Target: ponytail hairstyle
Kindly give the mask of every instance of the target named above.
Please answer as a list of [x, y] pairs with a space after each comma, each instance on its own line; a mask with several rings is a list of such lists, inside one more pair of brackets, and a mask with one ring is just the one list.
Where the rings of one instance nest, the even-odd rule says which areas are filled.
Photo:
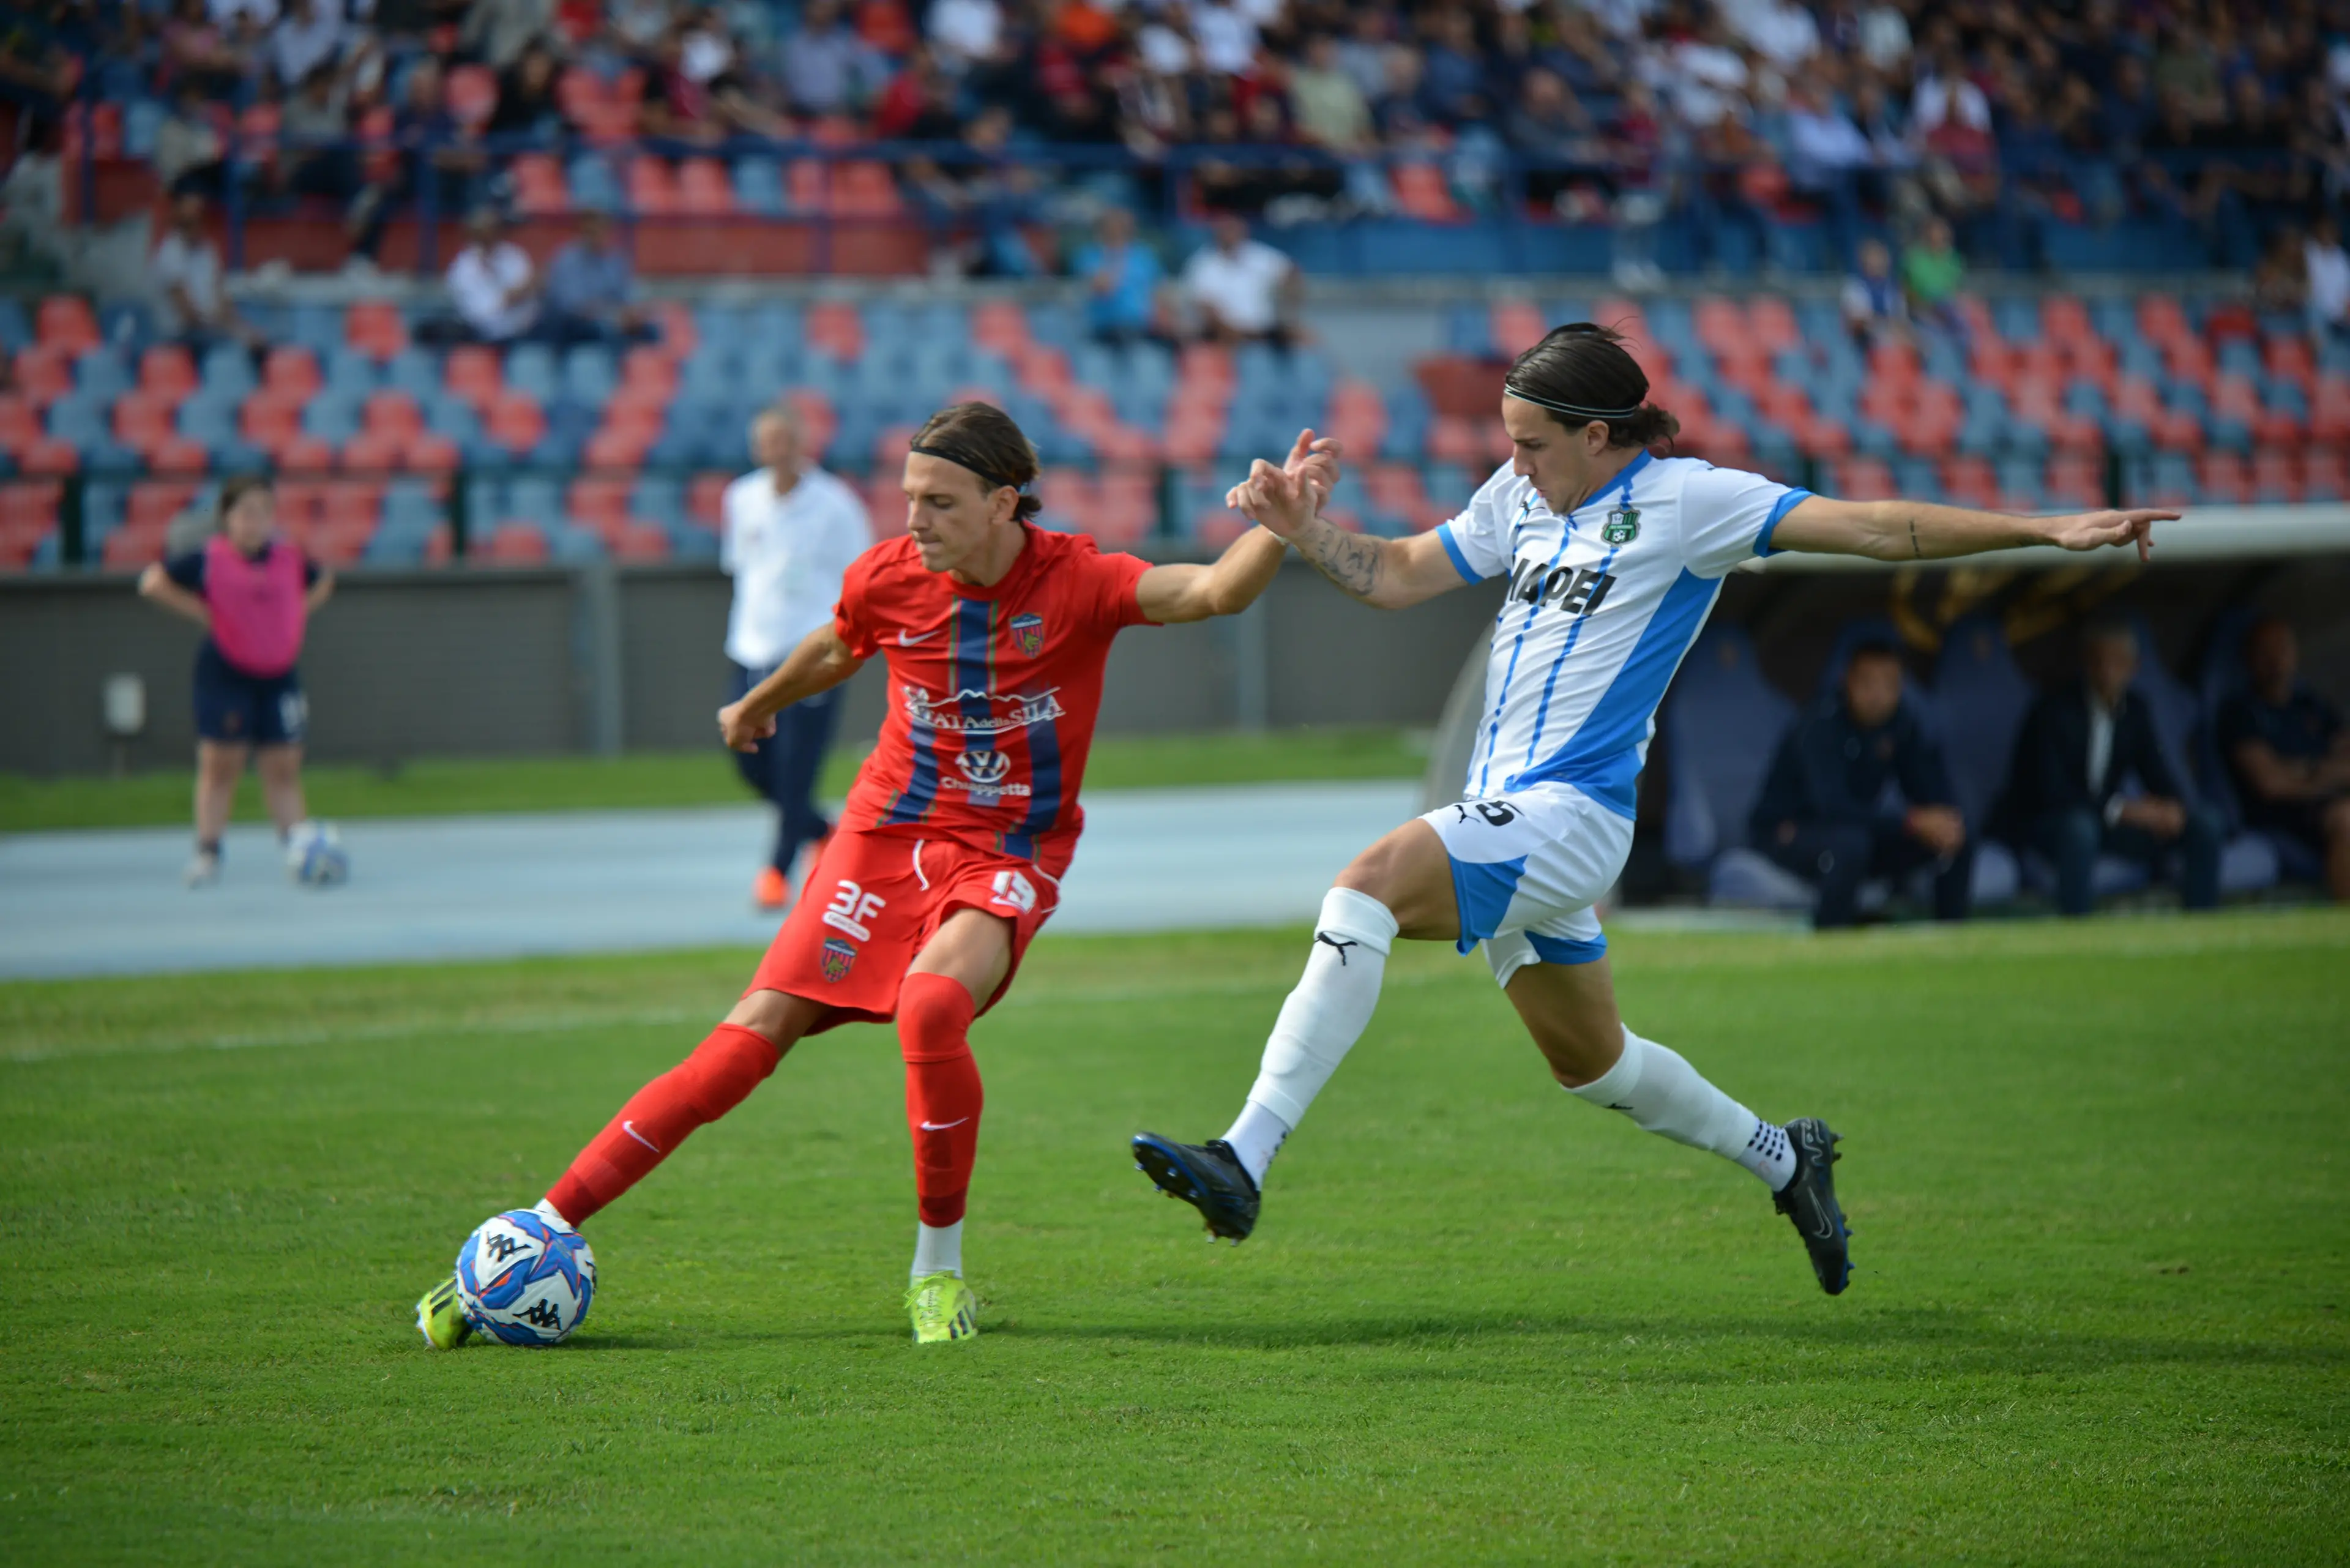
[[1014, 514], [1014, 521], [1024, 522], [1038, 514], [1042, 503], [1032, 488], [1039, 472], [1035, 450], [1014, 421], [1001, 410], [986, 402], [970, 401], [951, 405], [934, 413], [914, 436], [910, 451], [957, 464], [976, 475], [990, 491], [1008, 487], [1019, 493]]
[[1676, 436], [1680, 425], [1672, 414], [1647, 400], [1649, 381], [1636, 360], [1623, 347], [1622, 333], [1587, 321], [1557, 327], [1514, 359], [1503, 383], [1507, 395], [1548, 410], [1564, 427], [1576, 431], [1595, 420], [1607, 423], [1609, 446], [1646, 448]]

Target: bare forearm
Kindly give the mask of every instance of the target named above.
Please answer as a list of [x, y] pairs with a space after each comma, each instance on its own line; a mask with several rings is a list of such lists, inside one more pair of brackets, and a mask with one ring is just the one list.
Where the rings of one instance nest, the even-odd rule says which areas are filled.
[[1383, 539], [1348, 533], [1317, 515], [1291, 540], [1306, 560], [1348, 596], [1367, 604], [1381, 605], [1380, 589], [1387, 574], [1384, 558], [1389, 544]]
[[1207, 613], [1212, 616], [1235, 615], [1250, 607], [1273, 582], [1286, 554], [1287, 543], [1260, 525], [1236, 540], [1209, 569], [1204, 587]]
[[846, 680], [863, 665], [839, 639], [836, 631], [827, 625], [806, 637], [777, 669], [742, 699], [743, 711], [751, 717], [764, 719]]
[[1895, 561], [1943, 559], [2048, 542], [2045, 531], [2033, 518], [1907, 500], [1891, 500], [1868, 504], [1867, 546], [1863, 553], [1874, 558]]
[[322, 572], [318, 578], [307, 590], [305, 601], [306, 614], [314, 614], [332, 597], [336, 587], [336, 579], [332, 572]]

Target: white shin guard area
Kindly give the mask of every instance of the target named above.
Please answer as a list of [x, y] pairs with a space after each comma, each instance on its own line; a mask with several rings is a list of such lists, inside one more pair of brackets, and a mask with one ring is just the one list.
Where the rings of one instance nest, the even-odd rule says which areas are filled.
[[[1248, 1095], [1249, 1103], [1268, 1112], [1285, 1128], [1294, 1128], [1371, 1019], [1378, 1002], [1387, 958], [1399, 928], [1393, 914], [1378, 899], [1352, 889], [1332, 888], [1324, 900], [1313, 948], [1301, 980], [1285, 1001], [1263, 1053], [1260, 1074]], [[1245, 1115], [1234, 1128], [1247, 1137], [1252, 1126]]]
[[1638, 1036], [1626, 1027], [1623, 1054], [1607, 1075], [1569, 1093], [1604, 1108], [1623, 1112], [1645, 1130], [1690, 1146], [1709, 1150], [1742, 1165], [1776, 1190], [1793, 1174], [1793, 1155], [1783, 1136], [1773, 1138], [1767, 1135], [1777, 1130], [1710, 1083], [1674, 1050]]

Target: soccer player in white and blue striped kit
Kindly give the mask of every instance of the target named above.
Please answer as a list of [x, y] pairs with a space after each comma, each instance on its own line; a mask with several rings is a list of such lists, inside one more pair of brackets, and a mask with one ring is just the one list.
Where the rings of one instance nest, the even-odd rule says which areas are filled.
[[1636, 1034], [1619, 1020], [1596, 903], [1615, 884], [1633, 839], [1636, 787], [1660, 701], [1733, 566], [1783, 550], [1926, 561], [2026, 545], [2151, 547], [2151, 525], [2178, 513], [2143, 509], [2030, 518], [1914, 502], [1846, 503], [1700, 461], [1651, 454], [1678, 430], [1672, 415], [1647, 401], [1648, 379], [1614, 331], [1584, 322], [1556, 328], [1512, 365], [1501, 411], [1515, 451], [1458, 516], [1429, 534], [1396, 541], [1347, 534], [1317, 516], [1318, 491], [1262, 461], [1231, 503], [1294, 545], [1352, 597], [1397, 609], [1471, 583], [1506, 576], [1511, 587], [1495, 625], [1482, 714], [1461, 800], [1403, 825], [1357, 856], [1326, 898], [1304, 976], [1284, 1004], [1243, 1111], [1223, 1138], [1191, 1146], [1145, 1132], [1132, 1141], [1137, 1162], [1162, 1189], [1198, 1207], [1212, 1234], [1239, 1241], [1253, 1230], [1271, 1159], [1372, 1018], [1389, 948], [1397, 937], [1483, 946], [1489, 964], [1560, 1085], [1581, 1099], [1629, 1116], [1641, 1128], [1724, 1156], [1763, 1180], [1801, 1233], [1821, 1287], [1838, 1294], [1849, 1279], [1847, 1232], [1831, 1179], [1836, 1136], [1818, 1118], [1771, 1123], [1717, 1088], [1672, 1049]]

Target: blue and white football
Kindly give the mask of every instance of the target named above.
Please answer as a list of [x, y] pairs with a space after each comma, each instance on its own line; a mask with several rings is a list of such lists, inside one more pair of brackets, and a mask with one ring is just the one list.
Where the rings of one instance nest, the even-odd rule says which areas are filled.
[[534, 1210], [517, 1210], [487, 1220], [467, 1239], [457, 1258], [455, 1271], [460, 1303], [473, 1329], [512, 1345], [536, 1347], [557, 1345], [576, 1331], [588, 1314], [595, 1290], [596, 1268], [589, 1244], [576, 1230], [556, 1225]]
[[320, 887], [340, 884], [348, 878], [349, 862], [336, 829], [329, 824], [304, 820], [289, 831], [286, 849], [287, 870], [296, 881], [307, 886]]

